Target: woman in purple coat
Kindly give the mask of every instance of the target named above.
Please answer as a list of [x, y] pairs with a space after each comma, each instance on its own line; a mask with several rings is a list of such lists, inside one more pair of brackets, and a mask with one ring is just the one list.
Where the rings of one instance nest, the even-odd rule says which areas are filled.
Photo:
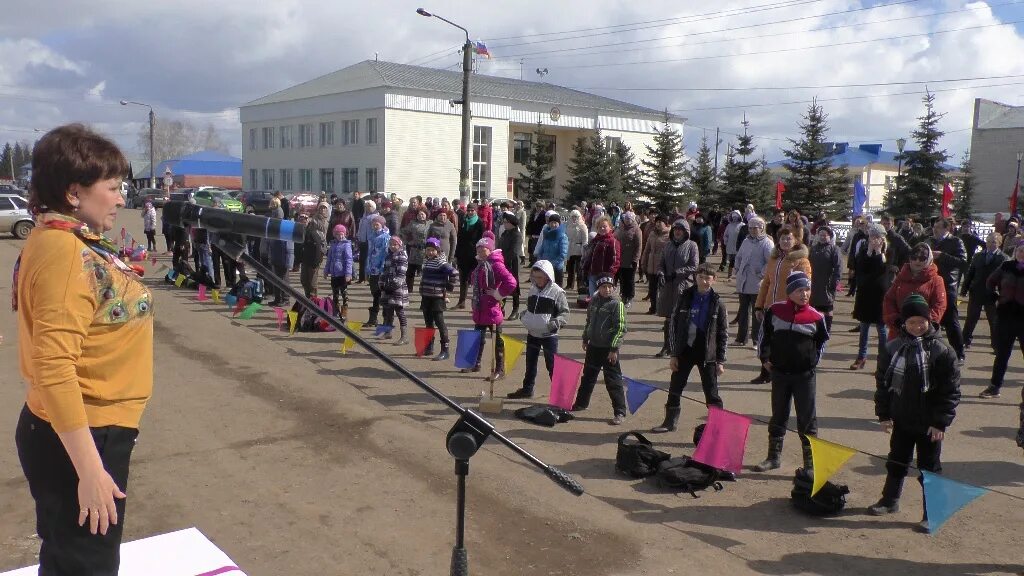
[[475, 367], [462, 369], [462, 372], [479, 372], [483, 353], [483, 342], [488, 328], [493, 328], [495, 335], [495, 369], [486, 380], [495, 381], [504, 377], [504, 348], [501, 336], [501, 327], [503, 320], [501, 301], [512, 293], [517, 286], [517, 281], [505, 266], [502, 251], [495, 249], [494, 234], [487, 230], [476, 244], [476, 256], [478, 264], [471, 274], [470, 281], [472, 288], [472, 317], [476, 330], [481, 331], [481, 345], [478, 351]]

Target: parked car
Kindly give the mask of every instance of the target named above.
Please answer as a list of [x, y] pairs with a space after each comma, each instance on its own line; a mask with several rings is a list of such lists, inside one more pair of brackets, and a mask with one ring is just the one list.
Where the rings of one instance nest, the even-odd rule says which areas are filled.
[[269, 213], [269, 204], [274, 195], [274, 191], [256, 190], [243, 191], [238, 198], [247, 212], [251, 208], [255, 214], [265, 216]]
[[171, 201], [189, 202], [194, 200], [195, 188], [181, 188], [171, 192], [169, 199]]
[[301, 213], [311, 215], [315, 213], [319, 202], [319, 195], [306, 192], [301, 192], [291, 195], [289, 199], [292, 217]]
[[26, 190], [19, 188], [13, 184], [0, 184], [0, 194], [15, 194], [20, 196], [24, 198], [28, 198], [28, 193]]
[[143, 208], [146, 202], [150, 202], [157, 208], [162, 208], [169, 199], [168, 193], [164, 190], [152, 188], [144, 188], [139, 191], [130, 202], [129, 208]]
[[20, 239], [25, 239], [34, 227], [34, 221], [28, 209], [28, 201], [20, 195], [13, 193], [0, 193], [0, 233], [9, 233]]
[[212, 188], [202, 188], [195, 192], [195, 201], [197, 205], [228, 210], [232, 212], [243, 212], [243, 206], [241, 202], [229, 196], [224, 190]]

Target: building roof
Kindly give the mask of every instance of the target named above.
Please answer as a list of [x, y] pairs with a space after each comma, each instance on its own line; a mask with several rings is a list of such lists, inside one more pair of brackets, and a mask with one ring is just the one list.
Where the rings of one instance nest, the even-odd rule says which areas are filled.
[[[367, 60], [334, 72], [291, 87], [250, 102], [244, 106], [253, 106], [297, 100], [373, 88], [389, 88], [438, 92], [450, 95], [462, 94], [462, 72], [372, 60]], [[473, 74], [470, 84], [471, 96], [569, 106], [632, 114], [663, 116], [665, 112], [544, 82], [537, 82], [478, 74]]]
[[1024, 128], [1024, 106], [1013, 106], [989, 100], [978, 98], [975, 105], [974, 129], [983, 129]]
[[[824, 144], [831, 153], [830, 157], [832, 165], [837, 166], [845, 165], [851, 168], [861, 168], [874, 164], [882, 164], [895, 166], [899, 163], [897, 159], [898, 151], [884, 151], [881, 144], [861, 144], [856, 147], [851, 147], [847, 142], [828, 142]], [[781, 168], [786, 160], [781, 160], [769, 163], [769, 168]], [[948, 164], [942, 164], [946, 170], [956, 170], [956, 167]]]
[[[236, 176], [240, 177], [242, 173], [242, 159], [216, 151], [205, 150], [175, 159], [163, 161], [158, 164], [153, 176], [159, 178], [163, 177], [165, 169], [169, 167], [174, 175]], [[141, 173], [135, 172], [136, 177], [142, 177]], [[148, 164], [145, 173], [148, 178]]]

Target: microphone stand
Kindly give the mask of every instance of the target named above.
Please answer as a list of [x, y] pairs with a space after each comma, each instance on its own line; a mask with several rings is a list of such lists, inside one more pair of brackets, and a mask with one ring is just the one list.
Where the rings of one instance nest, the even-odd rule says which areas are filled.
[[234, 260], [244, 262], [275, 287], [286, 292], [309, 311], [328, 323], [347, 338], [351, 338], [371, 354], [456, 413], [460, 417], [449, 431], [446, 438], [446, 448], [454, 459], [457, 490], [455, 543], [452, 552], [450, 570], [451, 576], [468, 576], [469, 572], [467, 551], [465, 545], [466, 480], [469, 470], [469, 462], [488, 438], [492, 437], [532, 464], [560, 486], [576, 496], [584, 494], [584, 487], [567, 474], [554, 467], [550, 466], [497, 431], [492, 423], [476, 412], [462, 406], [423, 380], [379, 349], [348, 328], [346, 324], [327, 313], [245, 251], [242, 236], [230, 234], [216, 234], [216, 246]]

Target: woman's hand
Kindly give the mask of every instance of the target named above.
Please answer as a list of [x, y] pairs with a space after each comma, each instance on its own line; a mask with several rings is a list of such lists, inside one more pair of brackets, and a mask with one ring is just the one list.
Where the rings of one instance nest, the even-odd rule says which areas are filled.
[[96, 535], [97, 531], [102, 535], [106, 535], [109, 526], [118, 524], [118, 517], [114, 499], [123, 499], [127, 496], [117, 486], [107, 471], [100, 467], [95, 470], [80, 477], [78, 488], [78, 498], [80, 509], [78, 524], [82, 527], [88, 519], [90, 533]]

